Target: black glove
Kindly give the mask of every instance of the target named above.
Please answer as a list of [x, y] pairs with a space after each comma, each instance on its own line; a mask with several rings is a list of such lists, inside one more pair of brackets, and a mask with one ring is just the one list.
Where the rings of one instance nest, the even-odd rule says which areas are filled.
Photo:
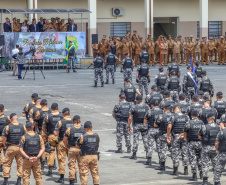
[[123, 73], [123, 70], [121, 68], [121, 73]]
[[150, 83], [150, 78], [148, 78], [148, 83]]
[[105, 71], [106, 70], [106, 66], [104, 66]]
[[136, 82], [139, 83], [139, 81], [140, 80], [136, 79]]

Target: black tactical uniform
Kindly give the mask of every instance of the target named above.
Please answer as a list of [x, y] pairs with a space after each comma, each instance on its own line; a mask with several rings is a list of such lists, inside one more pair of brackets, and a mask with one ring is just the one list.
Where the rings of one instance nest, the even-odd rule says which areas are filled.
[[145, 51], [142, 51], [139, 55], [140, 63], [141, 65], [141, 60], [144, 59], [145, 59], [146, 63], [149, 64], [149, 53]]
[[178, 77], [179, 77], [179, 73], [180, 69], [179, 65], [176, 63], [174, 62], [168, 65], [169, 74], [168, 72], [168, 75], [170, 75], [170, 73], [173, 69], [175, 71], [175, 75]]
[[170, 104], [171, 108], [171, 112], [173, 113], [173, 107], [175, 103], [175, 102], [170, 96], [169, 98], [165, 98], [161, 101], [160, 105], [160, 109], [161, 107], [163, 109], [165, 105], [166, 104]]
[[115, 71], [116, 59], [117, 58], [114, 54], [110, 53], [105, 56], [106, 63], [107, 61], [106, 66], [106, 84], [110, 83], [109, 82], [109, 73], [111, 73], [112, 82], [114, 85], [114, 78], [115, 80], [114, 75]]
[[[184, 76], [183, 83], [183, 92], [185, 93], [186, 97], [186, 101], [189, 102], [192, 97], [196, 92], [197, 86], [198, 86], [197, 82], [197, 78], [196, 74], [191, 72], [187, 72]], [[192, 79], [191, 77], [192, 75]]]
[[179, 100], [178, 105], [180, 106], [182, 114], [183, 113], [184, 114], [188, 114], [188, 109], [189, 111], [190, 104], [188, 103], [184, 100]]
[[204, 91], [202, 92], [207, 93], [211, 96], [215, 95], [214, 94], [214, 91], [212, 82], [210, 80], [207, 76], [204, 76], [201, 80], [199, 86], [199, 90]]
[[163, 96], [158, 92], [154, 91], [152, 92], [148, 95], [147, 96], [145, 100], [145, 101], [149, 106], [151, 109], [151, 104], [152, 100], [158, 101], [157, 102], [159, 105], [160, 103], [163, 99]]
[[162, 93], [166, 90], [165, 87], [166, 82], [168, 78], [168, 77], [164, 72], [160, 72], [157, 76], [156, 74], [155, 81], [155, 83], [157, 87], [158, 92]]
[[123, 70], [124, 80], [126, 80], [124, 79], [128, 77], [132, 82], [132, 74], [134, 61], [133, 60], [131, 57], [127, 57], [124, 59], [123, 60], [121, 65], [123, 66]]
[[95, 85], [93, 86], [97, 87], [98, 80], [98, 76], [99, 76], [101, 83], [102, 88], [104, 85], [103, 74], [103, 70], [104, 60], [99, 56], [95, 58], [93, 62], [94, 66], [94, 81]]
[[166, 81], [165, 88], [166, 89], [168, 89], [170, 91], [171, 97], [175, 102], [178, 102], [179, 94], [177, 94], [181, 91], [180, 82], [180, 81], [178, 77], [174, 75], [175, 76], [168, 77], [170, 78]]
[[214, 102], [213, 107], [215, 108], [218, 114], [217, 118], [215, 119], [217, 119], [216, 122], [219, 123], [221, 116], [225, 113], [226, 109], [226, 102], [222, 100], [217, 100], [215, 101]]
[[218, 114], [215, 108], [208, 106], [204, 107], [206, 108], [202, 108], [199, 114], [200, 120], [201, 120], [205, 123], [203, 124], [207, 124], [208, 123], [207, 120], [206, 116], [211, 113], [213, 113], [215, 117], [215, 120], [217, 118]]
[[196, 111], [199, 113], [201, 110], [203, 105], [202, 105], [198, 102], [192, 102], [189, 108], [188, 109], [188, 115], [190, 118], [191, 120], [191, 112], [195, 110]]
[[147, 63], [143, 63], [138, 67], [137, 71], [139, 72], [138, 76], [138, 80], [139, 90], [142, 95], [143, 95], [143, 88], [144, 86], [145, 94], [148, 95], [148, 83], [150, 82], [149, 73], [149, 65]]
[[130, 83], [126, 83], [124, 87], [124, 90], [121, 91], [124, 92], [126, 97], [126, 101], [129, 102], [130, 102], [134, 103], [135, 101], [137, 89], [136, 90], [135, 86]]

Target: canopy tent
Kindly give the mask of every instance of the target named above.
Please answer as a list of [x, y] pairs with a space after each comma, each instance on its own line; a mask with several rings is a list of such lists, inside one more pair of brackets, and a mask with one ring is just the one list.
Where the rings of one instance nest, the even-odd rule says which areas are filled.
[[[12, 19], [14, 14], [69, 14], [81, 14], [81, 17], [82, 31], [83, 33], [83, 17], [82, 15], [85, 13], [93, 13], [87, 9], [80, 8], [78, 9], [72, 9], [68, 8], [66, 9], [0, 9], [1, 15], [1, 23], [2, 21], [2, 14], [11, 14], [11, 19]], [[1, 28], [1, 34], [2, 32], [2, 26]], [[13, 26], [13, 21], [12, 23], [12, 28]]]

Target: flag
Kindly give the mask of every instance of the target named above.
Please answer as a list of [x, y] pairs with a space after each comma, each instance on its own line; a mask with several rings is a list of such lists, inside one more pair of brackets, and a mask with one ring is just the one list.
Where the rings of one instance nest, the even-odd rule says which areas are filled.
[[191, 57], [191, 64], [192, 72], [195, 73], [195, 70], [193, 60], [193, 54]]
[[[196, 87], [196, 91], [195, 93], [197, 96], [197, 90], [198, 84], [194, 79], [190, 73], [188, 71], [188, 74], [190, 77], [194, 82]], [[193, 61], [193, 55], [192, 53], [191, 60], [191, 64], [192, 72], [195, 73], [195, 69]]]
[[63, 63], [63, 65], [68, 63], [68, 47], [67, 38], [67, 34], [65, 37], [65, 57]]

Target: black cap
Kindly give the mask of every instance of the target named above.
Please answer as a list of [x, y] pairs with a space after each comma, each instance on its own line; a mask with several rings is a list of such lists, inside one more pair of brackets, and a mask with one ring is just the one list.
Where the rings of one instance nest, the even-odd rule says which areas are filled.
[[151, 88], [152, 89], [156, 89], [158, 87], [156, 85], [152, 85]]
[[165, 90], [164, 93], [164, 95], [170, 95], [170, 91], [169, 90]]
[[127, 76], [125, 79], [126, 82], [129, 82], [130, 80], [129, 76], [128, 78]]
[[206, 70], [202, 70], [201, 74], [206, 74]]
[[153, 99], [152, 99], [150, 103], [152, 105], [158, 105], [159, 103], [157, 100]]
[[125, 99], [125, 93], [121, 93], [120, 92], [119, 97], [123, 99], [124, 97]]
[[179, 98], [182, 97], [186, 96], [184, 95], [186, 94], [182, 93], [179, 95]]
[[66, 109], [65, 107], [62, 111], [62, 113], [68, 112], [66, 111], [70, 112], [70, 109], [66, 107]]
[[11, 119], [17, 114], [15, 113], [11, 113], [10, 115], [10, 119]]
[[162, 65], [160, 68], [159, 66], [159, 70], [163, 70], [163, 69]]
[[57, 109], [58, 108], [58, 104], [57, 103], [53, 103], [51, 106], [52, 109]]
[[126, 56], [130, 53], [125, 53], [125, 57]]
[[223, 94], [221, 91], [217, 92], [216, 96], [217, 95], [218, 96], [222, 96]]
[[141, 48], [144, 50], [147, 48], [145, 47]]
[[203, 95], [205, 93], [203, 91], [199, 90], [198, 93], [198, 95]]
[[171, 69], [170, 74], [175, 74], [175, 72], [176, 71], [172, 70]]
[[38, 94], [36, 93], [34, 93], [30, 96], [33, 98], [39, 97], [38, 96]]
[[146, 62], [146, 60], [145, 59], [141, 59], [141, 62]]
[[180, 107], [180, 104], [177, 103], [173, 105], [173, 109], [177, 108], [175, 107]]
[[28, 128], [32, 127], [33, 125], [34, 124], [30, 122], [26, 122], [26, 123], [25, 127]]
[[110, 48], [108, 51], [107, 49], [107, 52], [111, 52]]
[[196, 116], [200, 113], [196, 110], [192, 110], [191, 113], [192, 116]]
[[86, 121], [84, 125], [84, 128], [90, 128], [92, 125], [93, 124], [89, 121]]
[[73, 122], [75, 120], [79, 120], [80, 118], [80, 116], [79, 115], [75, 115], [73, 118]]
[[142, 95], [137, 95], [136, 98], [136, 100], [142, 100], [143, 99]]
[[35, 102], [40, 99], [42, 99], [40, 97], [36, 97], [34, 100], [34, 102]]
[[165, 105], [164, 103], [163, 108], [170, 107], [171, 106], [170, 102], [165, 102]]
[[214, 117], [216, 115], [212, 112], [209, 112], [206, 116], [206, 118]]
[[100, 52], [96, 52], [98, 53], [96, 54], [100, 56], [102, 54]]
[[24, 49], [22, 47], [18, 47], [20, 48], [18, 49], [22, 51]]
[[4, 109], [4, 105], [2, 104], [0, 104], [0, 110], [3, 109]]
[[192, 98], [193, 99], [195, 100], [198, 99], [198, 95], [193, 95]]
[[199, 62], [197, 62], [194, 64], [198, 66], [199, 64]]
[[190, 69], [191, 67], [192, 66], [187, 66], [187, 69]]
[[46, 99], [42, 99], [40, 104], [43, 105], [47, 103], [47, 100]]
[[175, 61], [175, 58], [172, 58], [171, 61]]

